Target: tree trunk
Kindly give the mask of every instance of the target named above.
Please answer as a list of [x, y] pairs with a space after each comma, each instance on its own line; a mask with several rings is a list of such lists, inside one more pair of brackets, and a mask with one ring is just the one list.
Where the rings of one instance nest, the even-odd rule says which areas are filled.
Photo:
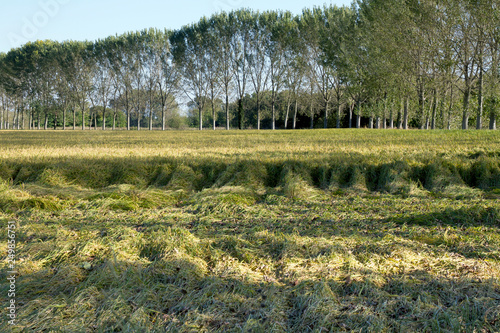
[[73, 130], [76, 130], [76, 107], [73, 106]]
[[272, 105], [271, 104], [272, 112], [272, 130], [275, 130], [275, 100], [274, 93], [273, 91], [273, 95], [271, 103]]
[[226, 86], [226, 101], [225, 105], [226, 121], [226, 130], [229, 130], [230, 128], [229, 108], [229, 103], [228, 90], [228, 86]]
[[436, 122], [437, 106], [438, 102], [437, 98], [437, 89], [434, 89], [433, 94], [434, 92], [433, 101], [431, 117], [431, 129], [434, 130], [436, 129]]
[[3, 95], [2, 96], [2, 108], [0, 110], [0, 130], [3, 130], [4, 128], [4, 115], [5, 101]]
[[329, 101], [327, 101], [329, 100], [325, 101], [325, 109], [324, 124], [324, 128], [327, 129], [328, 127], [328, 117], [329, 105]]
[[353, 128], [352, 127], [353, 113], [353, 112], [355, 104], [356, 103], [351, 103], [349, 106], [349, 129]]
[[483, 69], [481, 63], [479, 68], [480, 72], [479, 76], [478, 97], [478, 105], [477, 116], [476, 129], [480, 130], [483, 126], [482, 123], [484, 98], [483, 97], [484, 80], [483, 79]]
[[358, 102], [358, 112], [356, 122], [356, 128], [359, 129], [361, 128], [361, 121], [362, 109], [361, 104], [362, 103]]
[[162, 106], [162, 131], [165, 131], [166, 130], [166, 126], [165, 111], [165, 106], [164, 104], [166, 103], [163, 103]]
[[63, 131], [66, 130], [66, 107], [63, 107]]
[[151, 88], [149, 94], [150, 98], [149, 99], [149, 116], [148, 127], [149, 131], [152, 131], [153, 129], [153, 109], [152, 96], [152, 92], [151, 92], [153, 88]]
[[447, 122], [447, 127], [446, 125], [447, 130], [450, 130], [451, 128], [451, 115], [452, 109], [452, 105], [450, 102], [450, 105], [448, 109]]
[[238, 103], [238, 129], [240, 130], [242, 129], [243, 111], [243, 102], [242, 98], [239, 98]]
[[116, 112], [114, 112], [113, 117], [113, 121], [112, 130], [114, 131], [116, 128]]
[[425, 109], [425, 103], [424, 86], [421, 78], [420, 80], [421, 82], [418, 87], [419, 105], [419, 112], [418, 119], [419, 125], [418, 125], [420, 129], [424, 129], [425, 127], [424, 119]]
[[311, 95], [310, 113], [310, 129], [313, 129], [314, 127], [314, 107], [312, 98], [312, 94]]
[[214, 102], [213, 98], [212, 96], [211, 104], [212, 110], [213, 129], [215, 132], [216, 128], [216, 116]]
[[381, 120], [380, 116], [376, 116], [376, 129], [380, 129], [381, 127]]
[[148, 128], [150, 132], [151, 131], [153, 130], [153, 116], [151, 107], [150, 105], [149, 116]]
[[83, 105], [82, 110], [82, 130], [85, 130], [85, 110]]
[[496, 116], [494, 112], [491, 112], [490, 114], [489, 129], [492, 130], [496, 130]]
[[382, 125], [383, 129], [387, 129], [387, 116], [386, 118], [387, 110], [387, 95], [385, 95], [384, 102], [383, 119], [382, 118], [383, 123]]
[[440, 100], [440, 110], [439, 108], [440, 116], [440, 123], [439, 127], [440, 129], [444, 129], [444, 102], [446, 97], [446, 93]]
[[199, 106], [199, 130], [202, 131], [203, 129], [203, 118], [202, 120], [203, 114], [202, 108], [203, 107]]
[[337, 116], [336, 127], [338, 130], [341, 126], [341, 106], [340, 102], [338, 103], [337, 104]]
[[46, 111], [45, 113], [44, 126], [44, 130], [47, 130], [48, 126], [48, 115]]
[[141, 129], [140, 112], [138, 108], [137, 113], [137, 130], [140, 131]]
[[15, 106], [14, 112], [13, 125], [13, 129], [16, 129], [16, 126], [18, 130], [19, 118], [18, 120], [19, 116], [19, 106]]
[[404, 105], [403, 122], [403, 129], [407, 130], [408, 128], [408, 119], [409, 97], [406, 97], [405, 100]]
[[260, 93], [256, 93], [257, 103], [257, 129], [260, 130], [261, 128], [261, 120], [260, 103]]
[[126, 90], [126, 106], [127, 122], [127, 131], [130, 131], [131, 126], [130, 122], [131, 122], [130, 116], [130, 112], [128, 98], [128, 90]]
[[393, 108], [391, 107], [390, 113], [389, 124], [389, 128], [392, 129], [394, 128], [394, 123]]
[[451, 129], [451, 115], [453, 104], [453, 94], [454, 90], [453, 89], [453, 85], [451, 85], [450, 94], [450, 102], [448, 110], [447, 119], [447, 123], [446, 127], [448, 131], [449, 130]]
[[293, 122], [293, 129], [296, 129], [297, 114], [298, 110], [298, 101], [296, 98], [295, 103], [294, 113]]
[[287, 108], [285, 117], [285, 121], [284, 128], [287, 129], [288, 120], [289, 118], [289, 114], [291, 103], [291, 101], [288, 101], [287, 104]]
[[57, 130], [57, 114], [55, 114], [54, 119], [54, 130]]
[[468, 88], [467, 87], [465, 93], [464, 91], [463, 106], [462, 125], [462, 129], [465, 130], [469, 129], [468, 128], [468, 124], [469, 116], [468, 112], [470, 100], [470, 93]]
[[106, 129], [106, 106], [104, 106], [103, 109], [103, 117], [102, 130], [105, 131]]
[[16, 129], [17, 119], [16, 120], [18, 113], [18, 107], [16, 106], [14, 106], [13, 124], [13, 129]]
[[465, 73], [465, 79], [464, 77], [465, 85], [465, 89], [463, 99], [463, 108], [462, 123], [462, 127], [463, 131], [468, 129], [469, 111], [470, 98], [471, 88], [471, 79], [469, 75], [469, 70], [468, 72], [469, 67], [467, 64], [464, 71]]
[[24, 131], [25, 127], [25, 117], [24, 119], [25, 111], [23, 106], [21, 109], [21, 129], [23, 129]]
[[397, 118], [397, 129], [401, 130], [402, 129], [403, 117], [403, 109], [404, 101], [401, 105], [401, 107], [398, 111]]
[[369, 128], [372, 129], [374, 128], [374, 119], [373, 115], [370, 115], [369, 120]]
[[311, 83], [310, 90], [310, 102], [311, 100], [310, 107], [310, 129], [314, 129], [314, 107], [313, 94], [314, 90], [313, 83]]

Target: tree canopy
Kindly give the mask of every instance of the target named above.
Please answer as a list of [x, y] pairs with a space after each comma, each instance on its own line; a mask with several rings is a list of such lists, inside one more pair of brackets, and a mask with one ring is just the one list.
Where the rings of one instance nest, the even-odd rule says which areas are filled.
[[500, 17], [499, 0], [357, 0], [349, 7], [328, 6], [307, 8], [298, 16], [286, 11], [259, 12], [247, 9], [219, 13], [174, 31], [151, 29], [114, 36], [92, 42], [65, 41], [61, 43], [47, 40], [31, 42], [0, 56], [0, 129], [73, 128], [130, 128], [166, 129], [180, 117], [180, 108], [193, 118], [188, 123], [199, 128], [264, 128], [345, 127], [446, 129], [471, 127], [495, 129], [499, 109]]

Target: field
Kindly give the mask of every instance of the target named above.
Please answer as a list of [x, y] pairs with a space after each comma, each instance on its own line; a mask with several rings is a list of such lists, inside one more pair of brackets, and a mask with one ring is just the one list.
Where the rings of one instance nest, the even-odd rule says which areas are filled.
[[16, 221], [16, 267], [19, 273], [16, 283], [17, 324], [13, 328], [7, 323], [8, 260], [1, 260], [1, 332], [421, 332], [500, 332], [500, 133], [496, 131], [436, 131], [319, 130], [313, 131], [222, 131], [144, 132], [60, 131], [0, 132], [0, 247], [2, 255], [7, 253], [7, 221]]

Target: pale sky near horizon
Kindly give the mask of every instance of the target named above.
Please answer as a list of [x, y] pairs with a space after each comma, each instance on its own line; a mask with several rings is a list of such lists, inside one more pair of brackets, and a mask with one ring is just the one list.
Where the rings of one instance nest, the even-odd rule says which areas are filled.
[[177, 29], [183, 26], [197, 21], [203, 16], [209, 16], [216, 12], [225, 11], [241, 8], [249, 8], [260, 11], [277, 9], [290, 11], [295, 14], [299, 14], [303, 8], [333, 4], [339, 6], [350, 6], [352, 0], [276, 0], [272, 1], [260, 0], [182, 0], [172, 1], [150, 0], [22, 0], [18, 1], [3, 1], [0, 7], [0, 52], [6, 52], [29, 41], [50, 39], [58, 41], [71, 40], [94, 40], [112, 35], [149, 28], [160, 28]]

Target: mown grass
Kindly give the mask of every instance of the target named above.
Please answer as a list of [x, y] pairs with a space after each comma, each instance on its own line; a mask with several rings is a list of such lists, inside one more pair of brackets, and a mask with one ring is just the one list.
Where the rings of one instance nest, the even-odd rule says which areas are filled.
[[[326, 331], [389, 332], [500, 332], [500, 134], [495, 132], [329, 131], [252, 132], [116, 132], [0, 132], [0, 221], [16, 220], [18, 227], [18, 323], [14, 332], [242, 332], [319, 332]], [[2, 262], [0, 294], [7, 296], [6, 261]], [[6, 231], [0, 236], [2, 254], [7, 252]], [[0, 331], [11, 331], [2, 317]]]

